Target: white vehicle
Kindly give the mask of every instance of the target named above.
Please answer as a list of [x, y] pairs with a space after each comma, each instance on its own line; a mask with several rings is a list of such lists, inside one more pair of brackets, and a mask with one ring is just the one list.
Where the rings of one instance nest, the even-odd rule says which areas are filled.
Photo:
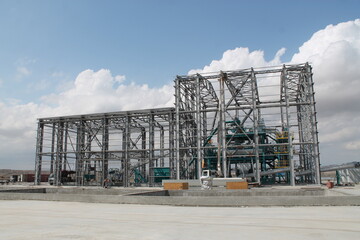
[[48, 178], [48, 183], [51, 185], [55, 184], [54, 183], [55, 178], [54, 173], [51, 173]]
[[202, 189], [208, 190], [212, 189], [213, 177], [214, 179], [216, 171], [212, 170], [203, 170], [202, 172], [202, 176], [200, 178]]

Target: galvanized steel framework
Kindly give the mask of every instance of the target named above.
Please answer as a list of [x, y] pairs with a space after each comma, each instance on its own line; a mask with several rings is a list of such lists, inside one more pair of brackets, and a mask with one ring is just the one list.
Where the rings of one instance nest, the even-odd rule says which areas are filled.
[[64, 170], [74, 172], [75, 178], [74, 184], [78, 186], [87, 185], [102, 185], [103, 181], [108, 178], [110, 169], [117, 169], [117, 180], [121, 185], [126, 187], [135, 182], [135, 175], [145, 178], [148, 185], [153, 186], [155, 181], [154, 169], [158, 167], [167, 167], [174, 170], [174, 139], [175, 113], [173, 108], [119, 112], [38, 119], [36, 162], [36, 183], [39, 184], [41, 171], [45, 168], [55, 175], [54, 184], [61, 185], [61, 175]]
[[[147, 185], [153, 186], [155, 182], [154, 169], [164, 167], [169, 169], [171, 179], [198, 179], [203, 169], [210, 169], [215, 163], [217, 172], [220, 177], [249, 176], [258, 183], [270, 176], [287, 178], [289, 184], [294, 186], [296, 181], [320, 184], [318, 135], [311, 65], [306, 64], [286, 65], [279, 67], [230, 71], [182, 76], [177, 76], [175, 80], [175, 108], [169, 108], [98, 114], [38, 119], [36, 157], [36, 183], [40, 184], [40, 176], [42, 169], [47, 168], [55, 175], [55, 185], [61, 185], [61, 170], [72, 169], [76, 173], [75, 185], [100, 184], [108, 177], [109, 168], [120, 168], [120, 185], [128, 186], [133, 182], [135, 171]], [[96, 176], [90, 182], [83, 179], [91, 172]]]

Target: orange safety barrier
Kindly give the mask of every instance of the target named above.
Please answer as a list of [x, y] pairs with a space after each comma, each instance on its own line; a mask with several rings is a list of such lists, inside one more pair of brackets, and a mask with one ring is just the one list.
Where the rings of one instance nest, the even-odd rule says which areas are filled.
[[226, 189], [248, 189], [248, 183], [244, 181], [242, 182], [226, 182]]
[[164, 183], [164, 190], [185, 190], [189, 189], [189, 184], [186, 182], [181, 182], [179, 183]]

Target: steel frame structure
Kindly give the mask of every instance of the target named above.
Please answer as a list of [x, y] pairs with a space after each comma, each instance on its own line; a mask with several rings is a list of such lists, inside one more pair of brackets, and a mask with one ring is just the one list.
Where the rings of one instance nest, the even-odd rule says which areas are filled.
[[[180, 140], [176, 142], [177, 178], [199, 178], [201, 171], [204, 167], [204, 159], [214, 158], [207, 161], [216, 161], [216, 170], [220, 177], [238, 176], [239, 168], [243, 172], [242, 176], [248, 176], [251, 171], [255, 181], [260, 182], [263, 177], [269, 175], [275, 176], [286, 172], [289, 184], [294, 186], [296, 181], [315, 184], [320, 184], [318, 136], [312, 74], [311, 66], [307, 63], [303, 64], [257, 69], [247, 69], [236, 71], [225, 71], [216, 73], [198, 74], [187, 76], [177, 76], [175, 82], [176, 96], [176, 139]], [[286, 164], [281, 164], [281, 159], [286, 159]], [[234, 126], [229, 129], [229, 122]]]
[[[54, 185], [60, 185], [63, 170], [74, 171], [75, 179], [73, 184], [78, 186], [91, 185], [102, 185], [105, 179], [109, 178], [109, 170], [115, 168], [119, 169], [119, 183], [127, 188], [134, 179], [135, 170], [149, 186], [153, 186], [155, 182], [154, 167], [167, 167], [174, 170], [174, 137], [175, 115], [174, 108], [156, 109], [84, 115], [48, 118], [38, 119], [35, 184], [40, 184], [41, 171], [45, 168], [49, 169], [54, 175]], [[91, 181], [85, 180], [91, 175]]]
[[[120, 168], [120, 185], [127, 187], [133, 182], [135, 170], [142, 176], [143, 182], [150, 186], [155, 186], [154, 168], [164, 167], [169, 169], [171, 179], [199, 179], [201, 172], [206, 167], [206, 161], [216, 163], [217, 174], [221, 177], [240, 176], [252, 177], [254, 182], [261, 182], [266, 176], [286, 176], [291, 186], [301, 179], [304, 183], [320, 184], [320, 163], [315, 101], [311, 65], [307, 64], [285, 65], [278, 67], [265, 68], [179, 76], [175, 80], [175, 108], [168, 108], [84, 115], [47, 118], [38, 119], [35, 167], [36, 171], [35, 184], [40, 184], [41, 170], [46, 169], [55, 175], [54, 185], [61, 185], [61, 171], [69, 169], [74, 170], [75, 180], [74, 185], [80, 186], [91, 184], [100, 185], [109, 175], [109, 168]], [[85, 177], [91, 173], [94, 177], [89, 182]]]

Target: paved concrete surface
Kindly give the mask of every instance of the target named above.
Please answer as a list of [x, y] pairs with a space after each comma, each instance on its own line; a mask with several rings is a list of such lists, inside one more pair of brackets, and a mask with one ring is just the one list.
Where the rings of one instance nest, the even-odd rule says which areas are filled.
[[331, 194], [354, 196], [360, 196], [360, 185], [356, 185], [352, 187], [337, 187], [329, 190], [329, 195]]
[[0, 193], [0, 200], [29, 200], [52, 201], [77, 202], [98, 203], [129, 204], [158, 205], [183, 206], [233, 207], [250, 206], [360, 206], [360, 196], [279, 196], [281, 197], [273, 196], [270, 197], [266, 196], [248, 196], [244, 197], [240, 196], [220, 197], [191, 197], [153, 196], [132, 196], [102, 195], [70, 194], [59, 194], [29, 193]]
[[217, 188], [209, 191], [203, 190], [164, 191], [160, 189], [152, 188], [116, 188], [106, 189], [95, 187], [67, 187], [45, 188], [36, 187], [12, 188], [10, 186], [6, 188], [0, 188], [0, 200], [31, 200], [54, 201], [80, 202], [97, 203], [132, 204], [159, 205], [188, 206], [215, 206], [220, 207], [225, 206], [229, 207], [250, 206], [354, 206], [360, 206], [360, 198], [358, 186], [348, 188], [336, 188], [329, 190], [326, 188], [315, 186], [280, 187], [272, 188], [267, 187], [248, 190], [228, 190], [221, 188]]
[[315, 239], [359, 239], [360, 233], [360, 207], [272, 207], [264, 208], [258, 207], [238, 208], [198, 207], [185, 207], [138, 205], [128, 205], [35, 201], [0, 201], [0, 239], [84, 239], [88, 240], [95, 239], [154, 239], [158, 240], [167, 239], [253, 239], [290, 239], [294, 240]]

